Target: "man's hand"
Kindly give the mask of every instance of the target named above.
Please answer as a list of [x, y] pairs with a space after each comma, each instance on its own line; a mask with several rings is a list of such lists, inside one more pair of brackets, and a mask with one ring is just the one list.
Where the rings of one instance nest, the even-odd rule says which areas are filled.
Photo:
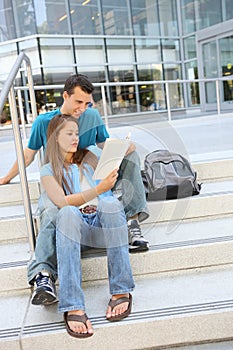
[[5, 185], [9, 183], [11, 181], [8, 181], [6, 177], [2, 177], [1, 179], [0, 177], [0, 185]]

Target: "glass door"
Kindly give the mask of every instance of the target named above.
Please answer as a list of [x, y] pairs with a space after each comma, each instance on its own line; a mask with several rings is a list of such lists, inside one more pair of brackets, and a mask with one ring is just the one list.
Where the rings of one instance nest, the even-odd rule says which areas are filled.
[[[201, 68], [202, 74], [201, 74], [204, 79], [212, 78], [212, 79], [221, 77], [230, 78], [225, 81], [219, 81], [219, 90], [220, 106], [222, 110], [232, 109], [233, 105], [233, 34], [225, 37], [217, 36], [213, 39], [208, 41], [207, 40], [202, 42], [200, 47], [202, 66]], [[207, 82], [202, 84], [202, 102], [205, 106], [205, 110], [216, 110], [217, 101], [216, 82], [214, 81], [212, 82]]]
[[[220, 60], [220, 64], [221, 76], [224, 77], [228, 78], [233, 78], [233, 35], [227, 37], [219, 39]], [[230, 80], [224, 81], [222, 82], [221, 87], [222, 103], [222, 107], [226, 109], [231, 108], [233, 107], [233, 79], [228, 79]]]
[[[205, 79], [212, 78], [217, 78], [218, 76], [218, 64], [217, 45], [217, 41], [215, 40], [210, 42], [203, 44], [203, 67], [204, 77]], [[205, 84], [204, 82], [205, 100], [205, 104], [209, 105], [209, 107], [214, 104], [215, 104], [216, 107], [216, 83], [214, 82], [206, 82]]]

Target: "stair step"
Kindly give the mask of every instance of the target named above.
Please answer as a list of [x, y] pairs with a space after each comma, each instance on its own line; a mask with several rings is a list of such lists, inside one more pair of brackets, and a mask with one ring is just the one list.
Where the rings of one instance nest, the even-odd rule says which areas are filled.
[[[0, 206], [9, 205], [9, 204], [13, 205], [17, 205], [18, 203], [22, 203], [22, 195], [21, 188], [19, 183], [11, 183], [7, 185], [5, 185], [0, 187]], [[28, 184], [30, 197], [32, 202], [34, 202], [38, 200], [40, 194], [39, 187], [39, 183], [36, 181], [29, 181]]]
[[[209, 220], [199, 220], [193, 221], [177, 222], [172, 225], [164, 223], [162, 224], [146, 224], [142, 226], [144, 236], [150, 241], [150, 250], [144, 253], [130, 254], [131, 263], [134, 275], [137, 276], [150, 273], [159, 273], [169, 271], [195, 269], [200, 267], [215, 266], [220, 266], [233, 263], [233, 257], [232, 253], [233, 245], [232, 227], [233, 225], [233, 216], [231, 217], [221, 218]], [[11, 290], [18, 290], [28, 288], [27, 277], [27, 265], [31, 255], [28, 242], [20, 242], [22, 243], [0, 244], [0, 278], [3, 283], [0, 286], [0, 292]], [[93, 249], [84, 253], [82, 261], [83, 267], [83, 281], [103, 280], [107, 278], [106, 260], [106, 252], [102, 249]]]
[[[204, 161], [198, 162], [193, 164], [193, 168], [197, 171], [198, 181], [204, 182], [211, 181], [218, 181], [230, 179], [233, 179], [233, 164], [232, 159], [219, 159], [221, 160], [208, 161]], [[18, 176], [12, 183], [0, 187], [0, 206], [10, 204], [8, 203], [17, 204], [22, 202], [22, 197], [20, 183]], [[39, 173], [30, 173], [30, 171], [27, 175], [29, 180], [28, 181], [30, 197], [33, 202], [37, 200], [39, 196], [40, 192], [38, 180], [39, 180]]]
[[231, 178], [233, 177], [233, 165], [232, 158], [228, 159], [224, 159], [205, 161], [196, 163], [192, 163], [193, 168], [194, 168], [197, 173], [198, 179], [200, 181], [207, 181], [224, 179]]
[[[233, 313], [233, 286], [232, 281], [233, 266], [229, 265], [221, 269], [210, 268], [159, 274], [149, 274], [135, 278], [136, 288], [133, 294], [133, 307], [132, 314], [126, 319], [120, 322], [112, 324], [105, 320], [104, 315], [109, 298], [107, 281], [96, 281], [83, 285], [86, 303], [86, 310], [95, 330], [94, 336], [81, 342], [84, 349], [119, 349], [119, 338], [120, 340], [120, 348], [125, 350], [134, 349], [158, 348], [207, 342], [232, 339], [233, 325], [232, 321]], [[66, 333], [61, 314], [57, 314], [57, 304], [46, 307], [31, 305], [29, 292], [24, 292], [0, 296], [0, 313], [9, 315], [6, 319], [0, 318], [0, 349], [20, 349], [18, 342], [21, 341], [21, 348], [28, 350], [34, 348], [64, 349], [71, 350], [76, 349], [80, 340], [72, 338]]]
[[[148, 206], [150, 213], [150, 217], [144, 222], [149, 224], [167, 222], [180, 221], [208, 217], [214, 218], [219, 216], [232, 215], [233, 213], [233, 181], [227, 180], [226, 181], [216, 182], [208, 182], [203, 184], [201, 195], [175, 200], [159, 201], [148, 202]], [[24, 210], [23, 205], [11, 205], [7, 206], [0, 206], [0, 241], [3, 241], [17, 239], [27, 239], [27, 232], [24, 220]], [[37, 203], [32, 203], [32, 212], [35, 216], [37, 212]]]

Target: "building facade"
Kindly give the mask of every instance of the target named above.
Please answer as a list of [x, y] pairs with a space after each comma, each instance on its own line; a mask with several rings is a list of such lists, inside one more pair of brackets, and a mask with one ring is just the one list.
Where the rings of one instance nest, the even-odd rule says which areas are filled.
[[[40, 88], [35, 91], [38, 108], [43, 104], [49, 107], [62, 104], [62, 88], [47, 88], [48, 85], [63, 85], [65, 80], [70, 74], [79, 73], [87, 75], [96, 86], [94, 97], [97, 106], [103, 114], [103, 92], [99, 83], [104, 84], [104, 101], [107, 101], [107, 114], [111, 116], [132, 113], [142, 113], [153, 110], [166, 111], [169, 97], [169, 107], [173, 110], [196, 108], [206, 111], [216, 109], [216, 102], [219, 97], [222, 109], [227, 110], [233, 108], [233, 83], [231, 79], [233, 72], [233, 0], [61, 0], [0, 0], [0, 87], [5, 81], [18, 55], [22, 50], [31, 60], [34, 84]], [[22, 87], [25, 83], [23, 76], [19, 75], [16, 83]], [[8, 119], [7, 103], [4, 111]], [[26, 96], [22, 96], [26, 102]]]

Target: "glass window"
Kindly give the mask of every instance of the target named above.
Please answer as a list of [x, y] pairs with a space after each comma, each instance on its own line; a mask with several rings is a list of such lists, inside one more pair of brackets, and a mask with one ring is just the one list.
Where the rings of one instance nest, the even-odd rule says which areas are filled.
[[144, 63], [161, 62], [161, 58], [160, 41], [155, 39], [145, 39], [141, 38], [143, 39], [136, 39], [135, 41], [137, 62], [140, 63], [140, 62]]
[[41, 37], [40, 42], [42, 61], [43, 66], [48, 67], [56, 71], [57, 67], [62, 67], [64, 71], [70, 71], [69, 67], [74, 65], [72, 51], [72, 46], [71, 39], [65, 38], [42, 38]]
[[101, 1], [102, 5], [102, 9], [104, 25], [104, 34], [109, 35], [128, 35], [132, 34], [130, 23], [129, 9], [127, 5], [127, 1], [125, 0], [103, 0]]
[[[136, 111], [135, 87], [133, 85], [121, 86], [117, 85], [109, 86], [111, 105], [111, 107], [113, 114], [126, 113], [131, 113]], [[120, 81], [126, 82], [135, 81], [134, 70], [133, 66], [109, 66], [109, 78], [110, 82], [122, 82]]]
[[[204, 78], [213, 78], [218, 77], [218, 73], [217, 52], [217, 44], [215, 40], [208, 43], [204, 44], [203, 45], [202, 49], [203, 57], [203, 62]], [[205, 84], [206, 102], [209, 103], [215, 103], [216, 101], [216, 86], [215, 82], [207, 82]]]
[[[191, 82], [187, 84], [188, 100], [188, 106], [190, 107], [201, 104], [200, 103], [199, 86], [199, 83], [197, 82]], [[191, 80], [198, 79], [198, 74], [197, 61], [195, 60], [196, 61], [189, 62], [185, 64], [186, 78], [187, 79]]]
[[133, 66], [120, 66], [120, 68], [117, 64], [117, 66], [109, 66], [109, 80], [110, 82], [133, 81], [135, 80]]
[[166, 39], [162, 40], [162, 60], [165, 62], [171, 62], [178, 61], [180, 60], [180, 56], [179, 41], [177, 40]]
[[192, 59], [197, 57], [196, 46], [195, 36], [190, 36], [192, 37], [185, 38], [184, 41], [184, 51], [185, 59], [187, 60]]
[[164, 84], [145, 84], [139, 86], [139, 91], [140, 107], [141, 111], [150, 111], [161, 110], [165, 109], [165, 95]]
[[134, 35], [142, 36], [146, 35], [147, 36], [159, 36], [159, 31], [157, 3], [155, 0], [131, 0], [132, 12], [132, 16]]
[[[0, 83], [1, 81], [3, 85], [4, 84], [16, 60], [18, 55], [17, 50], [16, 43], [13, 43], [9, 44], [1, 44], [0, 47], [0, 62], [1, 60], [0, 69]], [[20, 74], [17, 75], [20, 76]]]
[[[139, 94], [141, 110], [146, 111], [156, 110], [165, 108], [164, 89], [164, 84], [157, 83], [152, 85], [144, 84], [139, 86]], [[138, 65], [138, 79], [141, 81], [160, 81], [163, 79], [162, 64], [148, 64], [146, 65]]]
[[70, 0], [70, 12], [71, 16], [72, 30], [74, 34], [102, 34], [103, 32], [101, 22], [101, 12], [98, 6], [97, 0]]
[[[183, 87], [182, 84], [176, 83], [169, 83], [169, 89], [170, 107], [173, 108], [180, 108], [184, 107], [183, 91]], [[164, 79], [167, 80], [176, 80], [181, 79], [181, 66], [177, 64], [178, 65], [172, 64], [165, 64], [164, 67]]]
[[14, 21], [13, 15], [12, 4], [11, 0], [0, 0], [0, 42], [6, 41], [9, 40], [16, 38], [16, 35]]
[[[78, 65], [78, 72], [87, 76], [93, 84], [94, 83], [106, 82], [106, 75], [105, 68], [104, 66], [80, 67]], [[96, 93], [96, 89], [98, 88], [95, 88], [94, 94]]]
[[221, 22], [222, 21], [221, 0], [207, 0], [203, 1], [199, 0], [198, 3], [198, 10], [196, 19], [197, 25], [197, 30], [199, 30], [216, 24]]
[[33, 73], [33, 75], [38, 75], [41, 73], [40, 68], [39, 52], [38, 49], [37, 40], [35, 39], [29, 39], [31, 40], [26, 40], [19, 42], [19, 50], [25, 52], [25, 53], [29, 58], [30, 60]]
[[30, 35], [36, 34], [36, 28], [35, 11], [33, 6], [32, 1], [20, 1], [14, 0], [13, 3], [13, 13], [15, 21], [15, 25], [16, 29], [17, 37], [29, 36]]
[[133, 50], [132, 45], [132, 41], [131, 39], [127, 39], [121, 38], [123, 39], [106, 39], [107, 53], [107, 57], [108, 63], [115, 64], [127, 63], [131, 63], [134, 62]]
[[177, 36], [178, 34], [177, 12], [177, 7], [176, 0], [158, 0], [159, 8], [160, 29], [162, 37], [163, 36]]
[[183, 34], [187, 34], [195, 31], [196, 30], [195, 23], [195, 17], [194, 0], [181, 0], [181, 4], [182, 22], [182, 26]]
[[139, 81], [147, 81], [158, 80], [162, 80], [162, 64], [149, 64], [145, 65], [138, 65], [138, 77]]
[[105, 63], [104, 44], [103, 39], [97, 39], [99, 38], [92, 39], [90, 38], [86, 39], [78, 38], [74, 40], [75, 46], [76, 58], [78, 65], [79, 66], [84, 65], [97, 66], [98, 64], [102, 65], [106, 64]]
[[137, 111], [135, 92], [135, 87], [134, 85], [128, 86], [119, 86], [115, 85], [117, 86], [110, 86], [111, 107], [113, 115], [114, 114], [120, 114], [133, 113]]
[[225, 0], [226, 14], [226, 19], [228, 20], [233, 18], [233, 5], [232, 0]]
[[[227, 37], [220, 39], [219, 43], [220, 51], [220, 61], [222, 73], [222, 76], [226, 77], [233, 76], [233, 36], [229, 36], [231, 37]], [[226, 80], [228, 81], [223, 81], [223, 85], [224, 101], [233, 101], [233, 80]]]
[[68, 16], [66, 6], [64, 1], [60, 0], [61, 1], [49, 0], [34, 0], [35, 11], [37, 27], [38, 33], [43, 34], [69, 34], [68, 20]]
[[67, 75], [75, 73], [73, 57], [72, 50], [72, 46], [71, 39], [61, 38], [44, 38], [40, 40], [41, 54], [42, 59], [42, 63], [45, 75], [46, 83], [47, 84], [55, 83], [57, 81], [62, 81], [61, 75], [67, 77]]

